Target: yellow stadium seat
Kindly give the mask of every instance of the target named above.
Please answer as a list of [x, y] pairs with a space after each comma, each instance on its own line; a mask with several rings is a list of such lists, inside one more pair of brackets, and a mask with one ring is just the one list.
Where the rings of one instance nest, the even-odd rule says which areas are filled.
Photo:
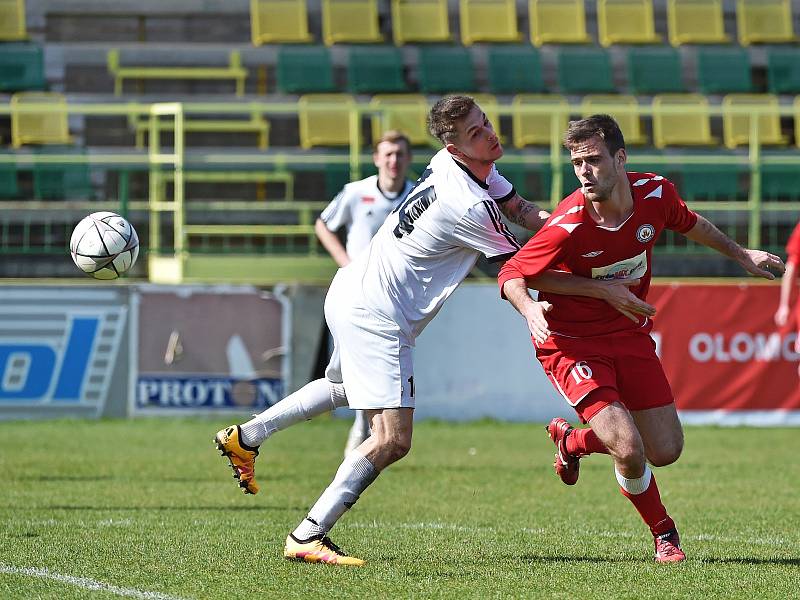
[[10, 103], [12, 143], [13, 147], [18, 148], [25, 144], [68, 144], [72, 142], [68, 129], [67, 104], [65, 98], [62, 94], [54, 92], [20, 92], [12, 95]]
[[25, 4], [24, 0], [0, 0], [0, 41], [18, 41], [27, 39], [26, 25]]
[[392, 0], [392, 28], [395, 45], [402, 45], [409, 42], [447, 42], [451, 40], [448, 16], [448, 7], [447, 0]]
[[372, 97], [370, 108], [375, 110], [371, 120], [371, 125], [373, 142], [377, 141], [383, 132], [390, 129], [400, 130], [406, 135], [413, 146], [432, 145], [436, 143], [427, 130], [427, 118], [429, 106], [425, 96], [421, 94], [377, 94]]
[[[560, 140], [567, 127], [569, 103], [562, 95], [518, 94], [512, 99], [512, 124], [513, 130], [512, 139], [514, 147], [523, 148], [529, 145], [550, 145], [553, 132]], [[556, 131], [552, 131], [555, 125]], [[529, 109], [539, 109], [534, 111]]]
[[792, 24], [792, 7], [789, 0], [736, 0], [736, 29], [739, 36], [739, 43], [743, 46], [761, 42], [772, 43], [792, 42], [796, 41]]
[[591, 94], [584, 97], [581, 104], [581, 115], [585, 117], [595, 114], [609, 114], [617, 121], [623, 133], [626, 143], [633, 144], [644, 144], [648, 141], [641, 128], [641, 122], [638, 112], [638, 102], [635, 96], [619, 94]]
[[654, 145], [658, 148], [663, 148], [668, 146], [717, 145], [719, 141], [711, 135], [709, 102], [706, 97], [700, 94], [660, 94], [653, 97], [653, 129]]
[[[347, 94], [308, 94], [300, 97], [298, 103], [299, 133], [301, 147], [306, 149], [316, 146], [346, 146], [351, 144], [351, 118], [360, 118], [355, 112], [356, 105], [353, 97]], [[359, 143], [359, 139], [354, 142]]]
[[726, 43], [731, 40], [725, 33], [722, 0], [668, 0], [668, 9], [667, 13], [668, 21], [669, 42], [676, 47], [683, 44], [704, 43]]
[[660, 43], [662, 39], [655, 32], [652, 0], [598, 0], [597, 9], [599, 43], [605, 47], [615, 44], [637, 44]]
[[586, 31], [585, 8], [583, 0], [529, 0], [529, 18], [531, 43], [537, 47], [547, 43], [587, 43], [592, 42]]
[[794, 101], [793, 105], [794, 111], [795, 145], [800, 149], [800, 96], [797, 96]]
[[290, 42], [305, 43], [313, 41], [308, 29], [307, 5], [305, 0], [251, 0], [251, 32], [252, 42], [256, 47], [266, 43], [286, 43]]
[[379, 28], [377, 0], [322, 0], [322, 22], [323, 42], [329, 46], [339, 42], [352, 43], [374, 43], [383, 41]]
[[516, 0], [460, 0], [460, 18], [461, 40], [463, 45], [468, 46], [476, 42], [515, 42], [521, 39], [518, 29], [517, 20]]
[[724, 97], [722, 102], [723, 122], [723, 140], [726, 147], [733, 149], [741, 145], [746, 145], [750, 144], [752, 119], [754, 113], [758, 114], [758, 139], [760, 144], [773, 145], [783, 145], [787, 143], [787, 138], [781, 134], [778, 96], [770, 94], [729, 94]]

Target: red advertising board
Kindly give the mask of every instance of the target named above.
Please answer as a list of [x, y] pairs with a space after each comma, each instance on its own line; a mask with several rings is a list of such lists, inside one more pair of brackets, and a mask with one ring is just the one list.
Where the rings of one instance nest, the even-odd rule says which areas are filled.
[[684, 417], [699, 411], [719, 411], [743, 414], [747, 412], [763, 415], [761, 421], [783, 422], [794, 421], [800, 413], [800, 381], [798, 374], [799, 355], [796, 350], [796, 323], [781, 329], [774, 324], [773, 317], [778, 304], [779, 288], [775, 285], [743, 284], [720, 284], [710, 285], [675, 283], [653, 285], [647, 300], [658, 309], [653, 332], [664, 367], [673, 389], [678, 407]]

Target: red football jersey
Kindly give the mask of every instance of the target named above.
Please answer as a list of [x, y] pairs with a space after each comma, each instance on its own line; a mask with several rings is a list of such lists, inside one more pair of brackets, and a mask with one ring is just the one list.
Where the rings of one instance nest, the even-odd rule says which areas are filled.
[[787, 263], [790, 262], [797, 263], [800, 259], [800, 222], [797, 223], [786, 245], [787, 259]]
[[[652, 249], [663, 228], [685, 233], [695, 226], [697, 215], [686, 206], [671, 182], [656, 174], [627, 172], [633, 198], [633, 211], [626, 221], [616, 228], [600, 227], [585, 210], [585, 198], [580, 188], [563, 200], [539, 232], [525, 244], [517, 254], [506, 262], [499, 275], [500, 288], [507, 280], [535, 276], [549, 269], [565, 271], [576, 275], [598, 279], [641, 279], [640, 285], [630, 289], [638, 298], [645, 299], [650, 286]], [[601, 299], [541, 293], [539, 298], [553, 303], [553, 310], [546, 315], [552, 334], [576, 337], [587, 337], [638, 329], [649, 331], [653, 324], [643, 316], [637, 325]]]

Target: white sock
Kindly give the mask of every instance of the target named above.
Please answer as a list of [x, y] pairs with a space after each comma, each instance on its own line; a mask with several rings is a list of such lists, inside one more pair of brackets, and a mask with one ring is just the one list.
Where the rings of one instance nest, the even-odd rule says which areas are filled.
[[294, 424], [347, 405], [347, 401], [342, 384], [334, 384], [323, 378], [308, 383], [304, 387], [275, 404], [240, 426], [243, 444], [253, 447], [257, 447], [267, 438], [275, 432], [286, 428]]
[[363, 492], [377, 477], [379, 473], [368, 459], [357, 451], [353, 451], [344, 459], [331, 483], [308, 513], [308, 515], [293, 532], [294, 537], [300, 540], [306, 540], [314, 536], [327, 534], [340, 517], [353, 506]]
[[615, 475], [620, 486], [629, 494], [636, 495], [643, 493], [648, 489], [652, 476], [652, 472], [648, 465], [645, 465], [644, 473], [640, 478], [628, 479], [620, 474], [615, 467]]

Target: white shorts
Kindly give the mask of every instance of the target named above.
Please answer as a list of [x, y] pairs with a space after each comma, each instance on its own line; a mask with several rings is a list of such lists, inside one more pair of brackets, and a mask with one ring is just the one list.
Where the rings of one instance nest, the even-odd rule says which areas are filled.
[[350, 409], [411, 408], [415, 407], [414, 392], [412, 346], [396, 324], [376, 316], [354, 303], [353, 289], [337, 274], [332, 283], [325, 301], [325, 317], [334, 341], [334, 349], [326, 371], [326, 378], [333, 383], [343, 383]]

